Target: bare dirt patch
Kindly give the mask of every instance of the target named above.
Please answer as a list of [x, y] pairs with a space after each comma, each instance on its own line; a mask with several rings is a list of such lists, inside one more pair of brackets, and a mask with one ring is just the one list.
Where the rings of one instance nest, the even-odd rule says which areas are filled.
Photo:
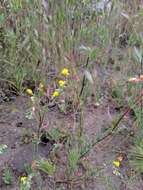
[[[132, 120], [129, 118], [120, 123], [119, 130], [120, 131], [112, 136], [110, 136], [105, 140], [100, 143], [92, 149], [87, 157], [84, 157], [89, 161], [86, 163], [83, 158], [83, 166], [87, 164], [89, 169], [94, 170], [94, 175], [89, 179], [84, 182], [82, 180], [72, 186], [75, 189], [97, 189], [101, 190], [108, 189], [110, 185], [114, 189], [124, 190], [127, 189], [142, 189], [143, 187], [140, 179], [132, 180], [132, 183], [128, 183], [132, 176], [131, 168], [125, 164], [128, 163], [128, 151], [132, 143], [133, 137], [129, 135], [129, 131], [132, 130]], [[18, 182], [18, 177], [25, 173], [24, 166], [31, 164], [31, 163], [35, 156], [48, 158], [49, 154], [52, 149], [53, 145], [50, 141], [44, 146], [39, 144], [37, 155], [33, 154], [34, 148], [32, 142], [25, 144], [22, 142], [23, 130], [26, 129], [35, 130], [35, 122], [29, 120], [25, 118], [25, 111], [28, 106], [28, 99], [23, 97], [17, 97], [16, 100], [10, 103], [4, 103], [0, 105], [1, 112], [0, 119], [0, 144], [6, 144], [8, 147], [7, 151], [2, 155], [0, 155], [0, 164], [1, 176], [0, 185], [2, 190], [8, 189], [2, 180], [2, 170], [8, 165], [12, 170], [14, 175], [14, 179], [13, 186], [16, 190]], [[117, 116], [118, 112], [114, 109], [114, 105], [106, 106], [101, 105], [97, 107], [89, 105], [84, 111], [84, 133], [88, 141], [89, 140], [94, 139], [102, 132], [106, 131], [111, 125], [113, 119]], [[74, 119], [74, 114], [66, 115], [66, 116], [58, 111], [55, 107], [54, 109], [49, 111], [47, 115], [47, 120], [49, 124], [49, 128], [57, 127], [63, 131], [68, 129], [73, 132], [78, 124]], [[124, 154], [124, 161], [120, 170], [121, 175], [116, 177], [113, 173], [113, 162], [119, 154]], [[59, 170], [58, 179], [64, 179], [65, 166], [60, 163]], [[62, 153], [59, 154], [59, 160], [64, 160], [64, 149]], [[12, 186], [9, 188], [12, 189]]]

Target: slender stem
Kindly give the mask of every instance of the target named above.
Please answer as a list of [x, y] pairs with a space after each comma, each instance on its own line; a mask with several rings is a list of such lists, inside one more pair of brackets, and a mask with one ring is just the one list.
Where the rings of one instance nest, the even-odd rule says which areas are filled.
[[38, 131], [38, 140], [40, 137], [40, 131], [44, 120], [45, 114], [44, 112], [41, 116], [41, 112], [39, 110], [39, 118]]
[[[141, 98], [141, 123], [143, 123], [142, 120], [143, 122], [143, 100]], [[143, 56], [142, 54], [141, 65], [141, 76], [143, 73]], [[141, 92], [142, 94], [143, 86], [143, 82], [141, 85]]]
[[[79, 97], [81, 97], [83, 93], [86, 83], [86, 79], [85, 74], [83, 77], [81, 90], [80, 91]], [[85, 68], [87, 68], [89, 63], [89, 58], [88, 56], [86, 63]]]
[[[119, 124], [126, 114], [130, 112], [131, 108], [129, 106], [125, 111], [120, 117], [114, 125], [115, 126], [111, 127], [110, 128], [106, 134], [102, 135], [98, 138], [97, 138], [95, 142], [93, 142], [89, 148], [80, 156], [80, 158], [84, 157], [87, 153], [89, 153], [90, 150], [97, 144], [101, 142], [105, 139], [111, 135], [112, 135], [115, 130], [119, 125]], [[143, 91], [142, 91], [140, 96], [138, 96], [134, 103], [135, 105], [139, 105], [137, 104], [141, 103], [143, 95]]]

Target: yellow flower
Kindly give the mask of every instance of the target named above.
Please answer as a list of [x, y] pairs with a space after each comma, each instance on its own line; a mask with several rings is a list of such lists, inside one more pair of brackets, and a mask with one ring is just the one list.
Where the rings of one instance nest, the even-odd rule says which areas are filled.
[[33, 96], [31, 96], [31, 100], [34, 104], [36, 100], [37, 99]]
[[64, 68], [61, 72], [62, 75], [66, 77], [69, 75], [69, 70], [66, 68]]
[[64, 87], [66, 82], [67, 81], [61, 80], [59, 80], [58, 83], [60, 87]]
[[39, 85], [39, 89], [43, 89], [44, 87], [44, 86], [41, 82]]
[[59, 92], [60, 91], [55, 90], [52, 96], [54, 97], [58, 97], [60, 95]]
[[40, 83], [39, 86], [38, 90], [42, 93], [44, 93], [45, 90], [44, 85], [45, 84]]
[[120, 162], [118, 161], [114, 161], [113, 164], [114, 166], [119, 167], [120, 167]]
[[121, 176], [121, 175], [120, 171], [116, 170], [113, 170], [113, 174], [117, 176]]
[[20, 181], [23, 182], [24, 182], [28, 179], [27, 178], [26, 176], [22, 176], [21, 178], [20, 176]]
[[33, 91], [32, 90], [28, 88], [27, 90], [26, 88], [26, 93], [31, 96], [33, 95]]

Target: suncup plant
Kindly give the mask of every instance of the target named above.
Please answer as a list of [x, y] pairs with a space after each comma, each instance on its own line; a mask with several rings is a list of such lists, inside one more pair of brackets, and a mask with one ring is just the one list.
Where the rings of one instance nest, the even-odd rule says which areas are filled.
[[[48, 102], [44, 103], [46, 104], [41, 104], [41, 100], [43, 96], [50, 100], [49, 101], [55, 105], [58, 104], [58, 99], [64, 92], [67, 85], [68, 87], [68, 82], [70, 73], [68, 69], [67, 68], [63, 68], [60, 73], [59, 76], [59, 80], [56, 81], [56, 87], [58, 88], [53, 89], [50, 95], [47, 93], [48, 91], [45, 85], [41, 82], [40, 82], [38, 87], [36, 91], [35, 92], [31, 89], [29, 88], [25, 89], [25, 93], [29, 96], [30, 100], [31, 110], [29, 114], [27, 116], [28, 119], [35, 119], [36, 121], [37, 127], [36, 132], [33, 137], [32, 141], [34, 144], [34, 151], [38, 152], [37, 151], [38, 145], [40, 143], [45, 143], [42, 139], [42, 134], [46, 135], [46, 138], [49, 138], [49, 140], [54, 140], [53, 137], [55, 137], [51, 134], [50, 136], [50, 132], [47, 124], [45, 118], [49, 108]], [[27, 190], [31, 188], [32, 183], [32, 179], [36, 176], [39, 171], [41, 171], [51, 176], [53, 176], [55, 172], [55, 167], [54, 163], [49, 160], [41, 158], [36, 158], [35, 156], [35, 160], [33, 160], [30, 173], [26, 176], [22, 176], [21, 175], [19, 185], [20, 183], [20, 190]]]
[[21, 182], [19, 182], [20, 186], [20, 190], [30, 190], [32, 182], [31, 179], [32, 179], [32, 175], [27, 176], [29, 177], [25, 176], [21, 176], [19, 181]]
[[65, 77], [63, 78], [58, 80], [56, 85], [57, 87], [54, 91], [53, 89], [53, 93], [50, 94], [50, 96], [49, 98], [48, 90], [44, 84], [40, 83], [38, 89], [37, 88], [37, 92], [34, 93], [31, 88], [27, 88], [25, 92], [30, 96], [31, 102], [31, 113], [30, 115], [36, 120], [37, 124], [37, 135], [38, 140], [40, 140], [41, 134], [41, 130], [46, 127], [45, 120], [45, 115], [48, 111], [48, 102], [44, 103], [46, 104], [44, 105], [41, 104], [42, 97], [44, 97], [48, 99], [48, 100], [54, 104], [57, 102], [58, 104], [57, 98], [63, 93], [65, 89], [68, 84], [68, 81], [69, 71], [67, 68], [63, 68], [60, 74], [60, 77]]
[[[55, 147], [54, 151], [58, 150], [61, 147], [57, 144], [60, 142], [56, 140], [56, 137], [58, 138], [58, 133], [55, 137], [50, 130], [49, 130], [47, 122], [45, 118], [50, 108], [48, 102], [47, 102], [43, 105], [41, 102], [42, 97], [47, 97], [50, 103], [50, 105], [52, 104], [56, 106], [57, 105], [60, 111], [67, 114], [69, 112], [65, 110], [66, 108], [66, 104], [68, 104], [68, 99], [62, 99], [67, 97], [63, 94], [69, 93], [65, 91], [67, 88], [72, 90], [73, 92], [73, 87], [72, 80], [71, 75], [72, 77], [72, 71], [71, 71], [67, 68], [63, 68], [59, 74], [58, 76], [58, 80], [55, 81], [56, 85], [56, 88], [52, 90], [52, 91], [49, 97], [49, 95], [48, 90], [44, 84], [40, 83], [36, 91], [34, 93], [31, 88], [27, 88], [25, 91], [30, 98], [31, 104], [31, 111], [29, 119], [35, 119], [37, 124], [36, 134], [33, 137], [33, 141], [37, 148], [39, 143], [43, 143], [45, 142], [42, 142], [43, 131], [47, 132], [45, 134], [49, 140], [54, 140], [55, 142]], [[82, 97], [81, 88], [83, 88], [82, 90], [84, 91], [84, 86], [78, 89], [80, 90], [74, 91], [75, 95], [75, 97], [78, 97], [76, 106], [74, 106], [73, 113], [75, 112], [79, 114], [80, 120], [79, 124], [75, 132], [69, 136], [69, 139], [66, 145], [66, 147], [68, 155], [67, 167], [66, 174], [70, 181], [70, 175], [74, 175], [79, 166], [79, 162], [82, 155], [90, 146], [90, 143], [85, 143], [86, 139], [84, 139], [83, 130], [83, 120], [84, 122], [83, 113], [83, 101]], [[36, 163], [36, 169], [38, 169], [48, 174], [55, 172], [55, 165], [49, 161], [47, 160], [37, 160]], [[61, 110], [61, 103], [65, 105], [65, 109]], [[71, 150], [70, 146], [74, 147]], [[85, 80], [84, 77], [83, 80]], [[26, 183], [25, 181], [24, 184]]]

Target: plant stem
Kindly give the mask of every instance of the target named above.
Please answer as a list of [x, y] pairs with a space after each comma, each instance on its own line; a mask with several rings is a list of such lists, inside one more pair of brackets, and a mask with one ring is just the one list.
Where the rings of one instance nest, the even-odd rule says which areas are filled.
[[[82, 158], [86, 155], [86, 154], [90, 152], [91, 149], [95, 147], [95, 145], [101, 142], [107, 138], [108, 137], [112, 135], [115, 130], [119, 125], [119, 124], [126, 114], [130, 112], [132, 110], [130, 109], [132, 108], [128, 107], [123, 114], [122, 114], [114, 125], [115, 126], [110, 127], [107, 133], [103, 135], [102, 135], [98, 138], [97, 138], [95, 142], [93, 142], [89, 148], [79, 157]], [[138, 105], [142, 100], [143, 95], [143, 91], [142, 91], [140, 96], [138, 96], [134, 103], [136, 105]]]
[[[84, 75], [83, 77], [82, 84], [79, 96], [80, 98], [82, 96], [86, 83], [86, 76]], [[85, 68], [87, 68], [89, 63], [89, 55], [86, 62]]]

